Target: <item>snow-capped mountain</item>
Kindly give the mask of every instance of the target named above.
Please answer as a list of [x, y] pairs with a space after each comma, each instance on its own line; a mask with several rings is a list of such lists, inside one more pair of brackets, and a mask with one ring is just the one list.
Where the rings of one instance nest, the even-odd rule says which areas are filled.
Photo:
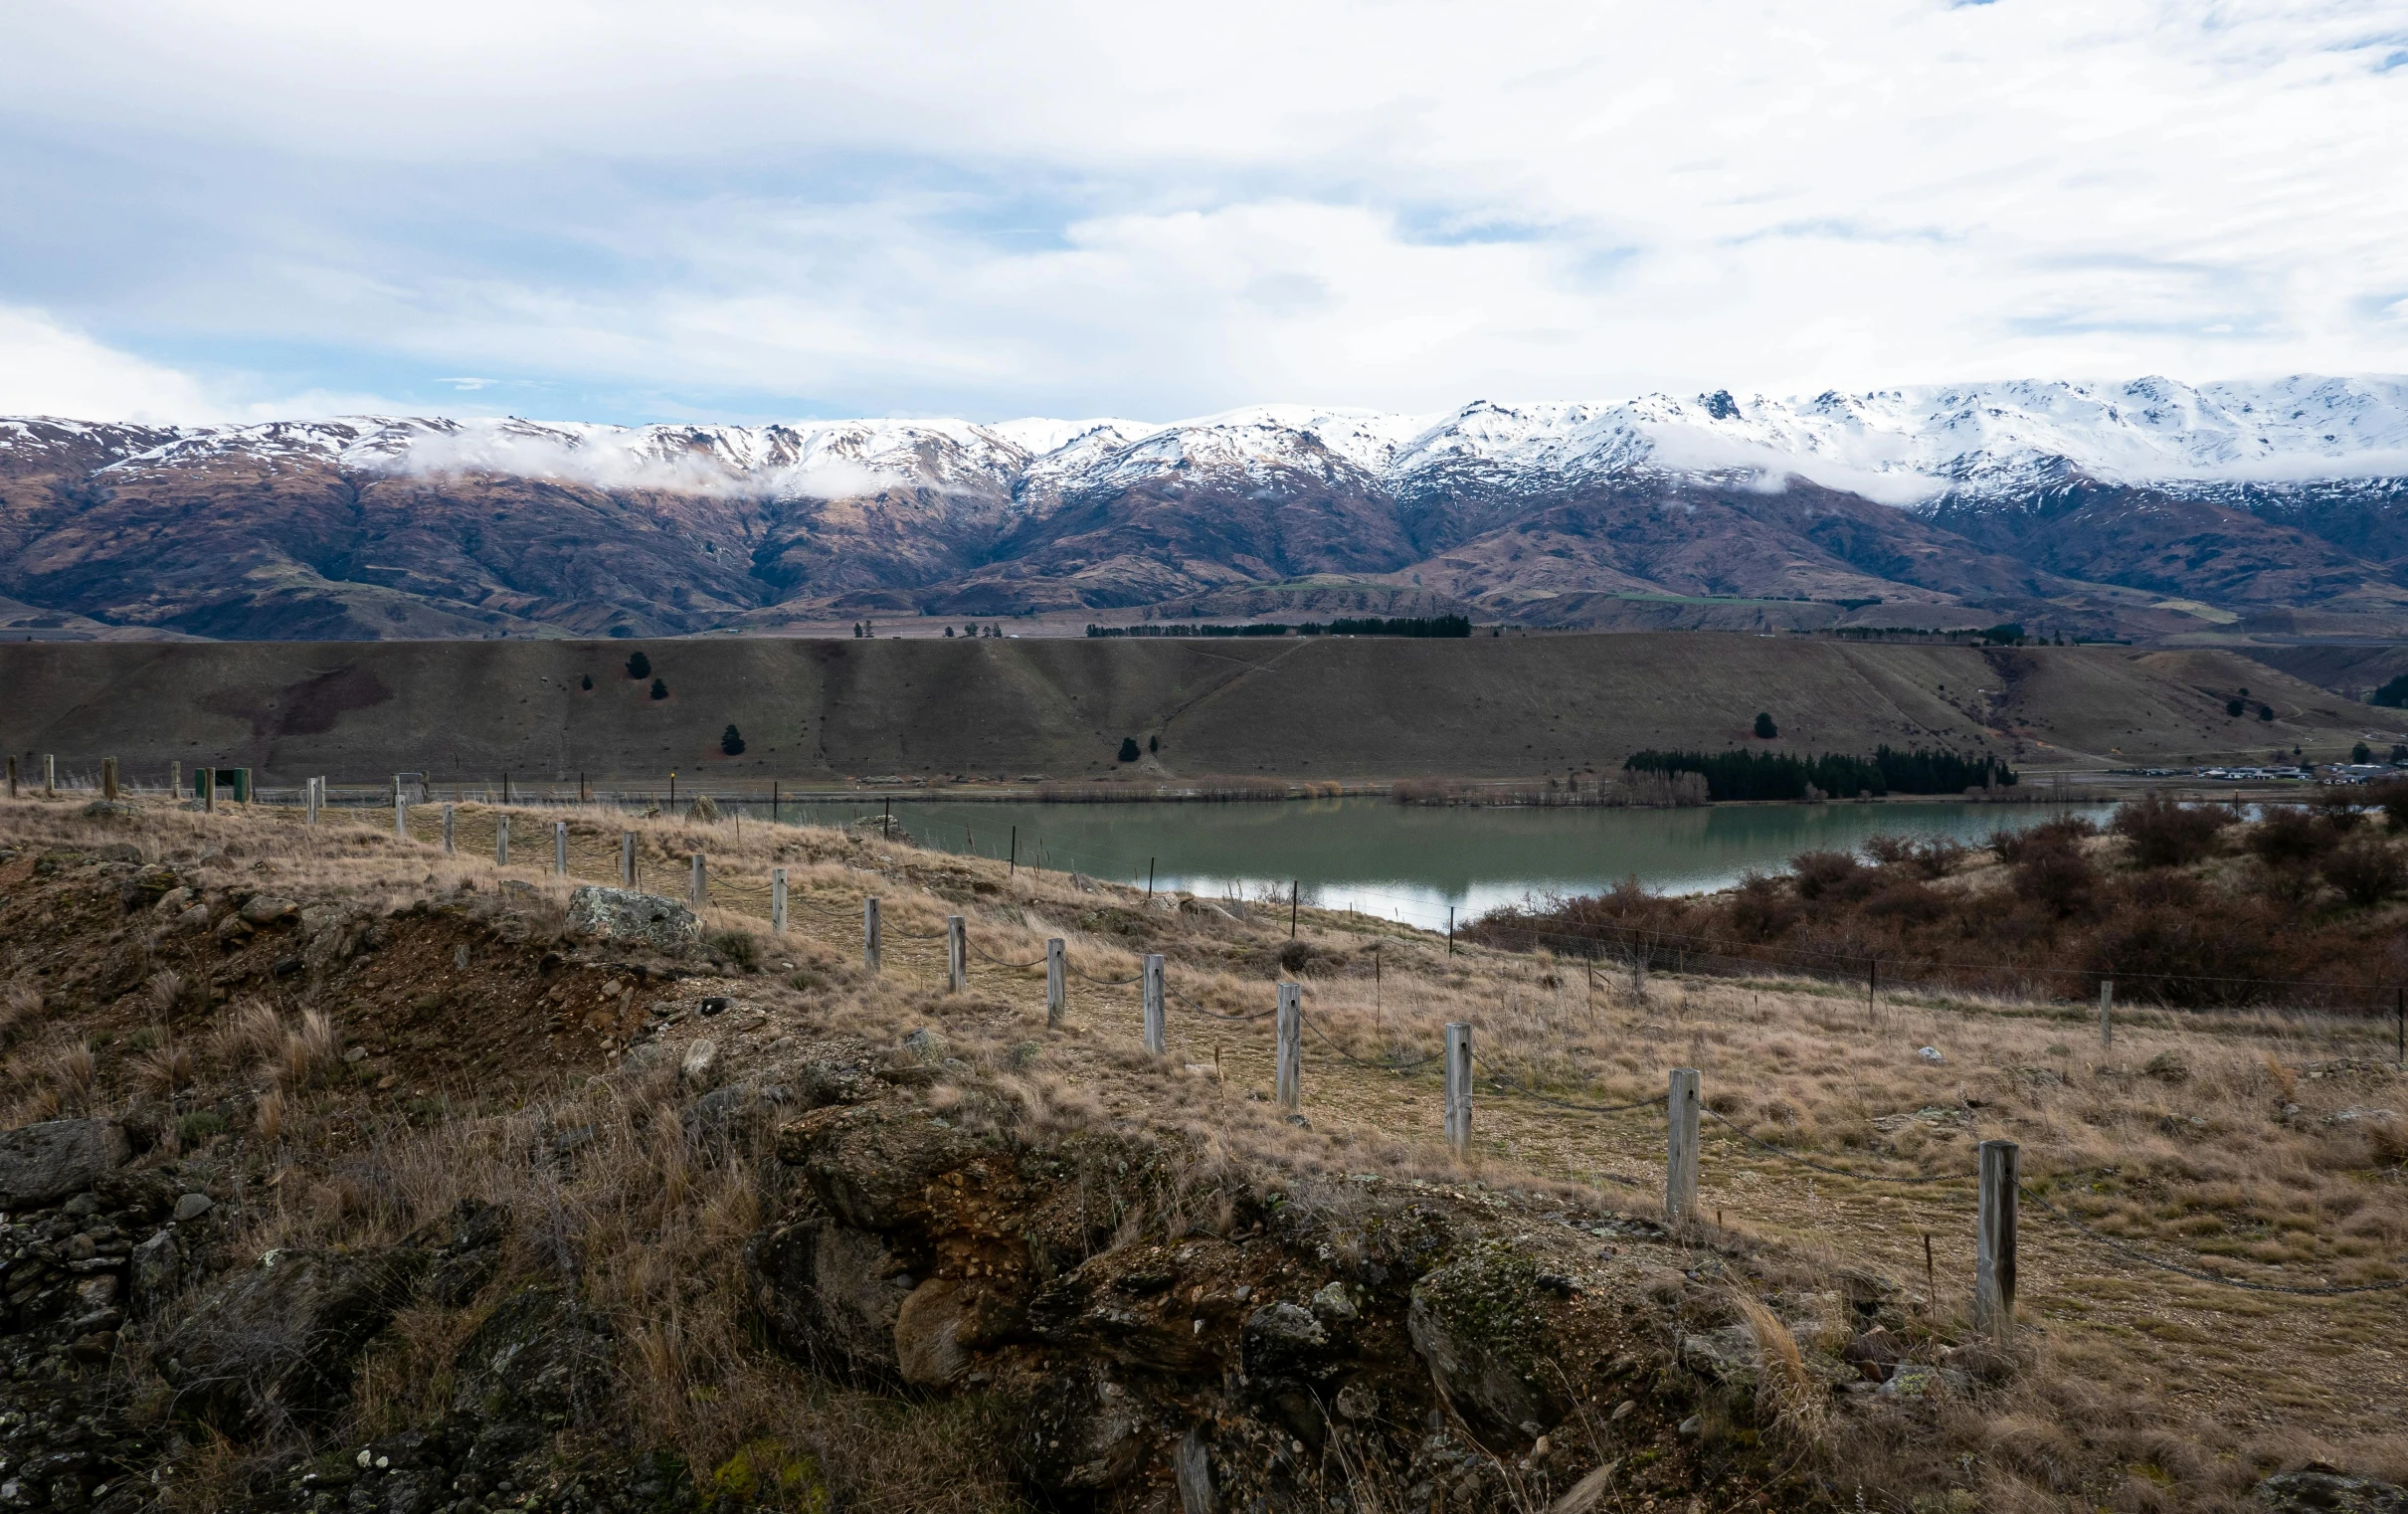
[[[2297, 377], [2223, 384], [2011, 382], [1776, 397], [1648, 395], [1616, 403], [1477, 401], [1437, 416], [1267, 404], [1165, 425], [1122, 420], [865, 420], [628, 427], [515, 419], [368, 417], [186, 429], [0, 420], [0, 595], [73, 614], [223, 635], [228, 605], [267, 591], [327, 602], [334, 634], [392, 633], [359, 623], [366, 599], [393, 625], [446, 635], [463, 627], [692, 630], [793, 611], [1109, 608], [1333, 573], [1542, 621], [1614, 623], [1633, 596], [2061, 607], [2130, 630], [2158, 600], [2224, 608], [2223, 621], [2263, 613], [2390, 617], [2407, 604], [2408, 379]], [[132, 548], [155, 537], [157, 512], [198, 495], [223, 501], [233, 533], [250, 543], [249, 515], [294, 512], [282, 538], [212, 555], [169, 578], [215, 580], [206, 614], [151, 581], [165, 569]], [[578, 544], [628, 578], [577, 592]], [[347, 523], [312, 499], [329, 487], [385, 510]], [[638, 538], [650, 566], [623, 563]], [[559, 557], [550, 580], [529, 564]]]

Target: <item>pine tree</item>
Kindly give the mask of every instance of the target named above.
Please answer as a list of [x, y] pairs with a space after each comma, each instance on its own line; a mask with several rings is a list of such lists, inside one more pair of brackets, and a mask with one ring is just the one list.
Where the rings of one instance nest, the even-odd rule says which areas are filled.
[[1768, 712], [1760, 712], [1755, 718], [1754, 733], [1757, 738], [1767, 740], [1775, 739], [1778, 734], [1777, 727]]
[[654, 700], [662, 700], [668, 698], [669, 692], [663, 679], [656, 677], [652, 680], [649, 697]]
[[1118, 760], [1124, 763], [1137, 761], [1142, 754], [1134, 737], [1125, 737], [1119, 749]]
[[745, 749], [745, 743], [736, 726], [731, 723], [724, 730], [720, 743], [723, 753], [731, 757], [741, 755]]
[[629, 678], [641, 680], [651, 675], [652, 667], [646, 654], [640, 651], [631, 655], [626, 663]]

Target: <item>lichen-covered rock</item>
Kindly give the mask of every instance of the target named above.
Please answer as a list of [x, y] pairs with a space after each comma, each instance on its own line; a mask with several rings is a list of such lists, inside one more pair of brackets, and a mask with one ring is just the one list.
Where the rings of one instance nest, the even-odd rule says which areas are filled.
[[2317, 1463], [2302, 1470], [2274, 1475], [2263, 1480], [2255, 1490], [2255, 1498], [2273, 1514], [2408, 1514], [2408, 1487], [2344, 1474]]
[[137, 1318], [155, 1317], [166, 1303], [173, 1298], [182, 1280], [182, 1253], [173, 1230], [163, 1230], [132, 1248], [128, 1260], [129, 1303]]
[[121, 1166], [130, 1156], [130, 1144], [123, 1127], [113, 1121], [94, 1119], [47, 1121], [0, 1133], [0, 1208], [15, 1209], [45, 1206], [89, 1187], [103, 1174]]
[[1497, 1240], [1482, 1240], [1418, 1281], [1412, 1289], [1406, 1320], [1408, 1336], [1443, 1394], [1477, 1428], [1500, 1441], [1524, 1434], [1527, 1423], [1553, 1423], [1552, 1396], [1538, 1376], [1544, 1317], [1538, 1293], [1537, 1269], [1529, 1258]]
[[916, 1284], [879, 1235], [825, 1220], [811, 1220], [763, 1232], [748, 1245], [747, 1263], [754, 1280], [757, 1302], [787, 1347], [829, 1374], [893, 1383], [904, 1378], [895, 1329], [902, 1304]]
[[288, 1417], [303, 1419], [333, 1412], [343, 1404], [356, 1355], [406, 1301], [429, 1257], [417, 1247], [398, 1246], [353, 1252], [290, 1249], [272, 1252], [216, 1285], [157, 1348], [162, 1374], [177, 1393], [177, 1408], [224, 1427], [250, 1427]]
[[685, 906], [667, 898], [630, 890], [586, 884], [573, 890], [567, 912], [570, 929], [589, 936], [640, 942], [665, 952], [678, 952], [700, 941], [699, 919]]
[[549, 1430], [594, 1419], [608, 1405], [611, 1391], [612, 1333], [607, 1322], [586, 1313], [569, 1293], [559, 1288], [532, 1285], [506, 1297], [461, 1348], [455, 1359], [454, 1413], [473, 1416], [485, 1424], [521, 1424]]

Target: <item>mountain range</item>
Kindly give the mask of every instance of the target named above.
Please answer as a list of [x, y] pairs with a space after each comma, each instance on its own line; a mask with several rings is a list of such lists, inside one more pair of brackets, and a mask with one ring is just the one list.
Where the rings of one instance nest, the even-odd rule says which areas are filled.
[[2408, 380], [2305, 377], [2227, 384], [2011, 382], [1772, 398], [1651, 395], [1619, 404], [1475, 402], [1438, 417], [1266, 405], [1185, 422], [882, 420], [625, 427], [521, 420], [366, 417], [192, 428], [35, 418], [0, 420], [0, 631], [12, 636], [319, 639], [664, 635], [789, 628], [878, 616], [1135, 618], [1455, 611], [1530, 627], [1944, 628], [2016, 621], [2043, 633], [2148, 639], [2408, 635]]

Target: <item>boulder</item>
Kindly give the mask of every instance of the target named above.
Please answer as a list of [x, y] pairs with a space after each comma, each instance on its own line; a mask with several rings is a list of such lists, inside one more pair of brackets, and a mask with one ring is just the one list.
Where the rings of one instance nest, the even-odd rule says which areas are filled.
[[636, 941], [665, 952], [678, 952], [700, 941], [700, 926], [697, 917], [683, 905], [665, 897], [596, 885], [583, 885], [572, 891], [568, 909], [569, 928], [586, 935], [610, 939]]
[[758, 1303], [786, 1346], [820, 1371], [890, 1383], [902, 1379], [896, 1328], [902, 1304], [916, 1286], [880, 1236], [827, 1220], [812, 1220], [762, 1232], [748, 1245], [747, 1264], [753, 1276]]
[[174, 1295], [182, 1280], [182, 1253], [173, 1230], [163, 1230], [132, 1248], [128, 1260], [129, 1303], [137, 1318], [154, 1318]]
[[255, 926], [266, 926], [298, 917], [299, 907], [295, 901], [264, 894], [255, 894], [242, 905], [239, 913], [242, 919]]
[[952, 1386], [968, 1369], [970, 1355], [963, 1341], [966, 1307], [972, 1300], [961, 1283], [954, 1279], [933, 1278], [921, 1283], [900, 1302], [893, 1333], [900, 1374], [912, 1386], [936, 1388]]
[[905, 1209], [935, 1178], [973, 1159], [979, 1144], [962, 1132], [923, 1114], [857, 1106], [834, 1106], [816, 1110], [781, 1129], [778, 1139], [779, 1158], [801, 1168], [824, 1204], [846, 1225], [873, 1230], [891, 1230], [901, 1223]]
[[1534, 1263], [1501, 1242], [1482, 1241], [1417, 1281], [1407, 1309], [1407, 1333], [1440, 1392], [1494, 1445], [1522, 1435], [1525, 1423], [1554, 1423], [1551, 1395], [1538, 1377], [1537, 1366], [1545, 1325]]
[[546, 1431], [592, 1420], [610, 1401], [613, 1336], [608, 1322], [582, 1309], [570, 1291], [536, 1284], [506, 1297], [455, 1355], [454, 1411], [492, 1424], [522, 1425]]
[[2399, 1485], [2348, 1475], [2318, 1463], [2303, 1469], [2265, 1478], [2254, 1490], [2255, 1499], [2273, 1514], [2408, 1514], [2408, 1490]]
[[163, 1375], [176, 1392], [176, 1408], [230, 1430], [330, 1414], [343, 1405], [355, 1358], [407, 1300], [428, 1259], [424, 1251], [406, 1245], [351, 1252], [288, 1249], [272, 1252], [214, 1286], [157, 1349]]
[[122, 1126], [113, 1121], [94, 1119], [47, 1121], [0, 1133], [0, 1208], [19, 1209], [49, 1205], [89, 1187], [100, 1176], [121, 1166], [130, 1156], [130, 1143]]

